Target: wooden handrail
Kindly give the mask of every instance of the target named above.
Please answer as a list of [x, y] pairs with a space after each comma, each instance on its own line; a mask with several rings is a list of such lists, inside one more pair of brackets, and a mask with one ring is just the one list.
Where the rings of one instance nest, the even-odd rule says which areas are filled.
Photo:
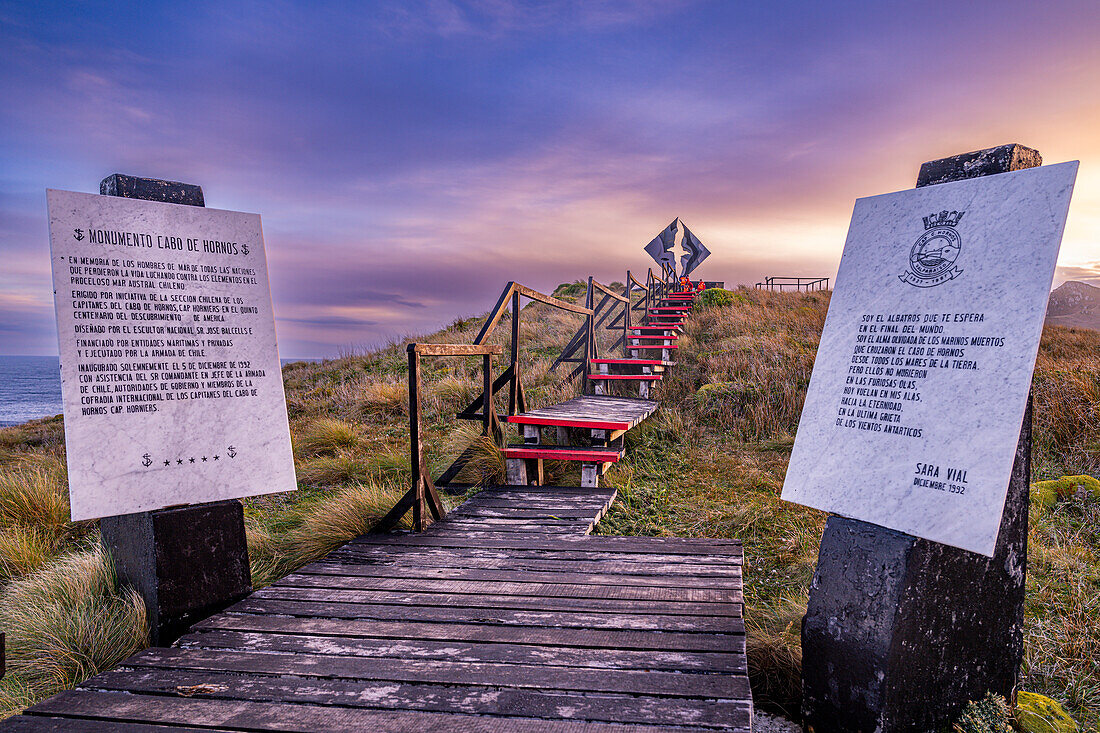
[[630, 271], [627, 271], [628, 280], [634, 285], [643, 290], [647, 289], [646, 285], [637, 280]]
[[585, 315], [592, 315], [593, 309], [580, 306], [552, 297], [518, 284], [512, 283], [518, 292], [528, 298], [534, 300], [565, 310]]
[[504, 352], [502, 345], [478, 344], [444, 344], [414, 343], [408, 345], [408, 350], [426, 356], [500, 355]]
[[592, 280], [592, 285], [603, 292], [607, 295], [621, 302], [629, 302], [627, 298], [613, 291], [609, 287], [598, 282], [599, 281]]
[[484, 344], [498, 324], [508, 304], [509, 298], [514, 294], [518, 294], [533, 300], [564, 310], [588, 316], [592, 315], [592, 309], [579, 306], [553, 297], [512, 281], [507, 284], [492, 311], [474, 340], [474, 344]]

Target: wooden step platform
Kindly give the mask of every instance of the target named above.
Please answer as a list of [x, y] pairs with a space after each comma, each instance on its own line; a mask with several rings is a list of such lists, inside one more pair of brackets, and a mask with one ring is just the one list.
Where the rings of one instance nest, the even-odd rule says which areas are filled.
[[660, 731], [751, 731], [752, 711], [745, 652], [740, 543], [735, 541], [585, 536], [614, 499], [614, 490], [559, 487], [502, 487], [483, 490], [422, 534], [366, 535], [198, 625], [172, 648], [152, 648], [0, 725], [2, 731], [166, 731], [294, 731], [299, 733], [488, 731], [500, 733], [656, 733]]
[[503, 450], [505, 459], [528, 459], [561, 460], [595, 463], [609, 463], [618, 462], [623, 456], [623, 448], [582, 447], [546, 444], [523, 444], [506, 446]]
[[586, 428], [610, 430], [630, 430], [656, 411], [658, 404], [648, 400], [589, 395], [571, 399], [560, 404], [534, 410], [508, 417], [508, 422], [522, 424]]
[[661, 381], [663, 375], [657, 374], [619, 374], [597, 373], [592, 373], [587, 376], [591, 380], [600, 380], [604, 381], [611, 380]]
[[674, 362], [657, 359], [629, 358], [599, 358], [590, 360], [590, 364], [626, 365], [649, 366], [658, 366], [669, 367], [674, 365]]

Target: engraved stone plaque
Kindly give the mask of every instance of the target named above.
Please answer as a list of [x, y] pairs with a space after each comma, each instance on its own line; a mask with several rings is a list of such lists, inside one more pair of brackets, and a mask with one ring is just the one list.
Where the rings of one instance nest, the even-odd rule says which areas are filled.
[[1071, 162], [858, 199], [856, 203], [782, 493], [784, 499], [986, 555], [993, 553], [1027, 399], [1049, 294], [1078, 164]]
[[54, 190], [47, 193], [53, 278], [58, 331], [72, 520], [80, 520], [296, 489], [296, 481], [259, 215], [190, 206]]

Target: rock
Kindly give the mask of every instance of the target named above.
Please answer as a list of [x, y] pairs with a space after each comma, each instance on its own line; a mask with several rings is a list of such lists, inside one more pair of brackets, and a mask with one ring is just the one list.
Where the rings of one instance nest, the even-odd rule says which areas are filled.
[[1015, 721], [1018, 728], [1025, 733], [1077, 733], [1079, 729], [1076, 723], [1072, 718], [1057, 701], [1036, 693], [1022, 691], [1018, 693], [1015, 714]]
[[1032, 484], [1030, 499], [1032, 503], [1048, 509], [1062, 499], [1074, 498], [1083, 499], [1100, 499], [1100, 481], [1093, 477], [1084, 475], [1064, 476], [1056, 480], [1040, 481]]

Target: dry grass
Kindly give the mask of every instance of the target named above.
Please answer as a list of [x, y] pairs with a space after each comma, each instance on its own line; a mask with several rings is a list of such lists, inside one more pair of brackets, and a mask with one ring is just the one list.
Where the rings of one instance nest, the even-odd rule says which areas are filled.
[[[252, 510], [246, 517], [246, 531], [254, 588], [263, 587], [304, 565], [316, 561], [352, 539], [368, 532], [374, 524], [394, 506], [406, 489], [404, 484], [389, 482], [358, 484], [316, 497], [280, 513], [277, 519]], [[408, 528], [407, 518], [399, 525]]]
[[9, 677], [0, 682], [0, 707], [24, 704], [27, 697], [39, 698], [73, 686], [88, 677], [110, 668], [124, 658], [148, 645], [148, 632], [143, 602], [135, 591], [119, 588], [105, 552], [95, 546], [92, 550], [69, 554], [36, 572], [9, 583], [0, 595], [0, 625], [7, 633]]
[[[825, 519], [822, 513], [781, 502], [779, 494], [828, 302], [828, 293], [802, 295], [741, 290], [730, 292], [731, 302], [698, 309], [688, 324], [673, 374], [657, 388], [663, 409], [628, 437], [628, 460], [615, 465], [605, 481], [619, 488], [619, 500], [599, 529], [603, 533], [741, 538], [745, 544], [750, 668], [756, 699], [763, 707], [795, 712], [799, 687], [799, 625]], [[254, 583], [260, 587], [319, 557], [367, 528], [396, 501], [408, 482], [407, 363], [404, 340], [317, 364], [297, 363], [283, 368], [301, 490], [294, 494], [245, 500], [248, 540]], [[1086, 726], [1100, 724], [1100, 557], [1100, 502], [1082, 494], [1032, 508], [1024, 687], [1064, 701]], [[0, 563], [0, 585], [62, 583], [56, 568], [88, 561], [89, 531], [66, 523], [62, 422], [51, 419], [0, 430]], [[1049, 327], [1044, 333], [1035, 380], [1035, 479], [1100, 472], [1100, 333]], [[469, 443], [475, 443], [477, 458], [462, 478], [478, 484], [497, 480], [504, 470], [495, 444], [480, 440], [476, 423], [457, 429], [454, 416], [480, 392], [481, 376], [478, 358], [423, 358], [423, 422], [430, 463], [437, 476]], [[566, 365], [553, 372], [550, 365], [581, 323], [578, 316], [533, 302], [522, 309], [521, 372], [530, 406], [551, 404], [576, 395], [577, 383], [563, 381]], [[0, 707], [22, 707], [48, 690], [15, 668], [0, 685]], [[439, 333], [414, 339], [442, 343], [471, 343], [482, 319], [460, 319]], [[4, 606], [23, 616], [49, 600], [28, 592], [4, 597]], [[491, 338], [509, 353], [510, 317], [506, 315]], [[550, 482], [576, 482], [575, 470], [549, 465]], [[61, 685], [95, 666], [76, 664], [55, 678]], [[584, 289], [576, 284], [558, 288], [557, 296], [575, 301]], [[27, 633], [24, 660], [36, 644], [53, 650], [48, 641]], [[80, 611], [88, 634], [96, 629], [91, 611]], [[598, 333], [604, 355], [616, 333]], [[79, 651], [88, 644], [70, 636], [64, 643]], [[96, 601], [126, 596], [96, 591]], [[120, 624], [124, 639], [134, 627], [132, 620]], [[113, 614], [126, 607], [123, 601], [111, 601]]]
[[[746, 550], [746, 596], [750, 668], [756, 701], [764, 707], [792, 713], [797, 709], [800, 670], [799, 623], [817, 555], [824, 514], [782, 502], [778, 499], [828, 302], [828, 292], [807, 295], [770, 293], [742, 289], [732, 292], [732, 304], [698, 309], [689, 320], [673, 375], [661, 384], [662, 414], [629, 436], [633, 447], [630, 458], [609, 473], [607, 482], [620, 487], [620, 499], [600, 528], [600, 532], [741, 538]], [[1032, 506], [1023, 687], [1062, 700], [1089, 730], [1100, 722], [1100, 579], [1100, 500], [1085, 491], [1049, 506]], [[1034, 479], [1100, 472], [1100, 332], [1050, 327], [1044, 331], [1033, 388], [1035, 402]]]
[[346, 422], [332, 418], [317, 418], [294, 435], [294, 447], [297, 454], [306, 456], [333, 455], [340, 449], [353, 449], [359, 447], [363, 441], [356, 427]]

